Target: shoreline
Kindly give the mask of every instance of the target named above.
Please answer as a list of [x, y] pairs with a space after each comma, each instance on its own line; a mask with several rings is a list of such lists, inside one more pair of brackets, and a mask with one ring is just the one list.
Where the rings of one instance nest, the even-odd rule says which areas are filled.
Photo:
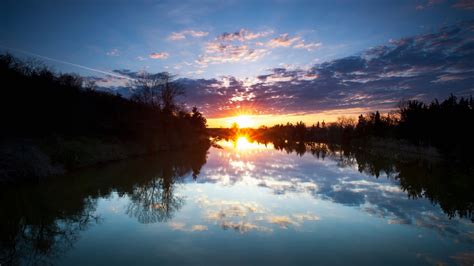
[[29, 139], [17, 139], [0, 142], [0, 184], [14, 184], [31, 181], [40, 181], [45, 180], [54, 176], [58, 176], [82, 169], [130, 159], [152, 155], [157, 153], [177, 150], [182, 149], [188, 149], [196, 145], [202, 145], [206, 143], [205, 138], [202, 137], [192, 141], [181, 142], [180, 144], [166, 143], [146, 143], [118, 141], [118, 140], [107, 141], [97, 138], [86, 138], [82, 137], [65, 139], [61, 138]]

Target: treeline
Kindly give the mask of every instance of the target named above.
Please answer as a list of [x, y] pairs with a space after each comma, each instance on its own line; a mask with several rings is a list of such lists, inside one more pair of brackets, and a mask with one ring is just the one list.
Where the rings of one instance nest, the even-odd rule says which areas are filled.
[[[34, 145], [51, 159], [69, 167], [82, 166], [95, 162], [90, 160], [86, 163], [80, 162], [101, 153], [102, 155], [98, 162], [125, 157], [132, 154], [138, 154], [193, 145], [198, 142], [207, 140], [206, 131], [206, 120], [196, 107], [190, 111], [177, 104], [177, 97], [182, 93], [167, 72], [154, 75], [146, 73], [132, 80], [130, 85], [134, 86], [135, 92], [132, 99], [96, 90], [96, 85], [77, 75], [56, 73], [39, 63], [27, 63], [8, 54], [0, 55], [0, 83], [3, 87], [0, 91], [0, 119], [2, 123], [0, 133], [0, 166], [11, 170], [0, 171], [0, 180], [20, 164], [13, 166], [22, 156], [16, 148], [22, 146], [29, 150]], [[34, 175], [34, 168], [23, 175]], [[117, 148], [124, 152], [117, 157]], [[134, 149], [127, 149], [126, 145], [130, 145]], [[42, 154], [35, 157], [44, 157]]]
[[252, 139], [265, 143], [270, 142], [276, 143], [310, 141], [351, 145], [366, 145], [375, 139], [402, 141], [411, 145], [436, 148], [444, 155], [459, 158], [472, 158], [474, 129], [472, 126], [474, 121], [474, 101], [473, 97], [465, 98], [452, 95], [443, 101], [434, 100], [429, 105], [417, 100], [401, 102], [398, 111], [382, 114], [378, 111], [363, 115], [362, 113], [357, 119], [344, 117], [340, 117], [336, 122], [327, 123], [319, 121], [309, 127], [304, 122], [281, 124], [270, 127], [261, 127], [257, 129], [241, 129], [233, 128], [219, 132], [219, 135], [230, 138], [236, 133], [248, 135]]
[[[73, 74], [56, 74], [45, 67], [37, 64], [28, 64], [7, 54], [0, 56], [0, 80], [2, 87], [0, 94], [0, 104], [2, 120], [2, 126], [1, 137], [41, 137], [56, 134], [66, 136], [75, 136], [116, 137], [122, 139], [146, 139], [164, 131], [177, 131], [181, 134], [204, 131], [206, 123], [205, 118], [195, 108], [191, 113], [175, 104], [176, 94], [168, 95], [166, 99], [159, 96], [148, 96], [147, 91], [152, 90], [157, 91], [162, 89], [158, 85], [152, 88], [144, 86], [137, 86], [135, 100], [126, 99], [121, 96], [95, 90], [93, 83], [87, 82], [80, 76]], [[172, 88], [174, 84], [160, 75], [168, 88]], [[153, 103], [166, 102], [164, 106]]]

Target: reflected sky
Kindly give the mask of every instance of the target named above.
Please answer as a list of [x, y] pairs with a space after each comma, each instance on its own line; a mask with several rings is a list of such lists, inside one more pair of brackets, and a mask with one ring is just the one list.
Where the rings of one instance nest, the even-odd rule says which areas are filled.
[[[273, 144], [261, 144], [238, 137], [236, 141], [220, 141], [207, 152], [207, 159], [196, 177], [181, 164], [166, 164], [153, 170], [155, 177], [172, 171], [177, 178], [152, 178], [133, 181], [132, 186], [124, 186], [120, 180], [94, 177], [94, 181], [114, 183], [108, 191], [101, 191], [99, 196], [83, 198], [92, 202], [86, 213], [96, 221], [77, 233], [71, 247], [53, 259], [54, 264], [69, 265], [139, 264], [144, 265], [238, 265], [249, 264], [296, 265], [301, 264], [350, 265], [421, 265], [470, 263], [474, 258], [474, 224], [469, 219], [456, 217], [450, 219], [438, 205], [425, 198], [412, 199], [401, 188], [398, 180], [382, 174], [377, 178], [358, 170], [357, 163], [340, 165], [337, 152], [320, 160], [310, 153], [298, 154], [275, 149]], [[131, 176], [142, 167], [122, 165], [116, 172]], [[81, 173], [81, 187], [92, 176], [105, 176], [108, 171], [95, 173]], [[178, 156], [179, 162], [185, 160]]]

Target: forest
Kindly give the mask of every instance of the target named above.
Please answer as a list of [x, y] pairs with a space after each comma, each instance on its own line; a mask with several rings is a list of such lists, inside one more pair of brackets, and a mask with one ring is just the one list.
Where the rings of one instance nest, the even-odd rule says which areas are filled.
[[0, 133], [0, 181], [10, 181], [23, 178], [40, 177], [63, 173], [70, 169], [152, 153], [161, 150], [184, 148], [209, 142], [206, 131], [206, 119], [195, 106], [191, 111], [176, 103], [182, 92], [169, 73], [150, 74], [144, 73], [130, 82], [134, 89], [134, 93], [131, 99], [127, 99], [122, 96], [96, 90], [94, 84], [75, 74], [56, 73], [38, 62], [25, 62], [8, 54], [0, 55], [0, 80], [2, 87], [0, 94], [0, 118], [2, 122], [2, 129]]

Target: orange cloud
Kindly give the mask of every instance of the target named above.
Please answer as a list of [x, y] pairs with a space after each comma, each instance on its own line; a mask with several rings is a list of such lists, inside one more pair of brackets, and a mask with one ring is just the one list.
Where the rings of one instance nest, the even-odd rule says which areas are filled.
[[271, 39], [266, 45], [272, 48], [283, 47], [288, 47], [292, 45], [297, 41], [300, 40], [300, 37], [296, 37], [290, 38], [288, 33], [283, 34], [278, 37]]

